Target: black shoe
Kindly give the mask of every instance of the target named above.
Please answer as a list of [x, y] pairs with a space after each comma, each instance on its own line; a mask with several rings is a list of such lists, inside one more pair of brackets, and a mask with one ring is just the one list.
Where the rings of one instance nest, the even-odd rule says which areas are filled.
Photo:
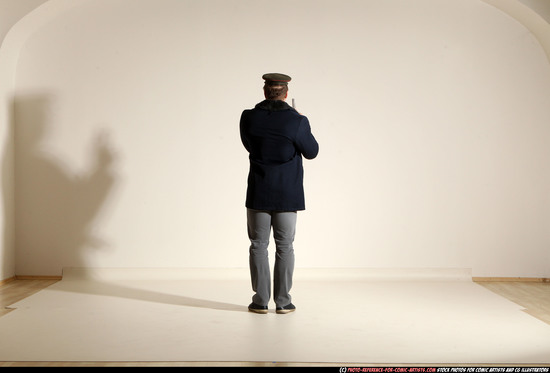
[[248, 310], [251, 312], [257, 313], [264, 314], [268, 313], [268, 307], [266, 306], [261, 306], [254, 303], [252, 303], [248, 306]]
[[288, 313], [293, 312], [296, 310], [296, 307], [291, 303], [286, 306], [282, 307], [277, 307], [276, 309], [276, 313], [279, 314], [284, 314]]

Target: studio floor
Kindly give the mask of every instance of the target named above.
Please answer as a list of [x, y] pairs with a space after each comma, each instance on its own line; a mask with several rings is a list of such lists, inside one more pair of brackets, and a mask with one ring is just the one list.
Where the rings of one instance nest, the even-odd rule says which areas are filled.
[[345, 275], [336, 271], [296, 271], [292, 296], [298, 311], [284, 315], [276, 314], [272, 303], [266, 316], [246, 311], [252, 294], [246, 270], [96, 270], [66, 269], [61, 280], [9, 306], [0, 319], [0, 360], [4, 365], [85, 362], [104, 365], [123, 362], [128, 364], [221, 365], [383, 365], [525, 365], [550, 366], [550, 324], [528, 312], [520, 305], [459, 274], [448, 276], [415, 276], [408, 278], [366, 275], [358, 271], [347, 271]]

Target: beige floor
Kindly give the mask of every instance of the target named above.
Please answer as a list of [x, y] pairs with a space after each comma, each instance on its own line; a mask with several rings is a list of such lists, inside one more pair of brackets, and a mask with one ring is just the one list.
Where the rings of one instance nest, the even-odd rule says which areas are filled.
[[[267, 315], [256, 315], [245, 312], [249, 294], [238, 295], [248, 284], [239, 279], [220, 282], [186, 278], [175, 281], [129, 281], [119, 278], [107, 281], [94, 279], [83, 281], [14, 281], [0, 287], [0, 334], [9, 336], [10, 344], [1, 346], [0, 352], [12, 348], [7, 355], [0, 356], [0, 366], [121, 366], [205, 366], [420, 365], [430, 364], [447, 365], [513, 364], [531, 365], [550, 364], [549, 283], [474, 283], [462, 281], [395, 282], [381, 281], [305, 281], [295, 285], [295, 299], [300, 299], [297, 313], [283, 316], [271, 312]], [[337, 302], [323, 306], [322, 301], [325, 291], [336, 295]], [[124, 328], [132, 328], [145, 323], [143, 331], [124, 336]], [[150, 346], [167, 343], [156, 356], [147, 352]], [[285, 335], [292, 338], [283, 349]], [[5, 308], [11, 305], [17, 307], [17, 312]], [[98, 332], [85, 328], [83, 324], [94, 327]], [[262, 340], [261, 335], [267, 335], [272, 341]], [[105, 347], [106, 340], [115, 341]]]

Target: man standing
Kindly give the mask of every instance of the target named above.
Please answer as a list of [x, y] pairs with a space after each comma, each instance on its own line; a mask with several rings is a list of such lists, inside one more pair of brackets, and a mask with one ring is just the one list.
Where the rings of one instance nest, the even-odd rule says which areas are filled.
[[311, 132], [308, 119], [285, 102], [288, 95], [288, 84], [292, 78], [283, 74], [274, 73], [263, 75], [265, 100], [256, 105], [254, 109], [243, 111], [240, 122], [240, 133], [242, 142], [249, 154], [250, 166], [246, 198], [248, 234], [250, 239], [249, 260], [252, 288], [255, 293], [248, 308], [250, 312], [268, 313], [268, 303], [271, 297], [271, 278], [267, 250], [272, 226], [276, 250], [274, 272], [273, 294], [277, 313], [287, 313], [295, 311], [290, 294], [294, 269], [294, 256], [293, 243], [295, 234], [297, 211], [305, 210], [302, 156], [308, 159], [316, 158], [320, 147]]

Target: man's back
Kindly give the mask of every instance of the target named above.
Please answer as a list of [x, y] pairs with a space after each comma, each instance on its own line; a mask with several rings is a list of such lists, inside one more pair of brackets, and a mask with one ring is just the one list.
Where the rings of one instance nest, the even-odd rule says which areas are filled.
[[305, 209], [303, 186], [303, 178], [302, 155], [310, 160], [317, 155], [319, 148], [317, 143], [311, 132], [308, 119], [298, 113], [283, 100], [264, 100], [251, 110], [245, 110], [241, 116], [240, 131], [243, 144], [250, 154], [250, 169], [246, 207], [255, 209], [278, 210], [288, 211]]

